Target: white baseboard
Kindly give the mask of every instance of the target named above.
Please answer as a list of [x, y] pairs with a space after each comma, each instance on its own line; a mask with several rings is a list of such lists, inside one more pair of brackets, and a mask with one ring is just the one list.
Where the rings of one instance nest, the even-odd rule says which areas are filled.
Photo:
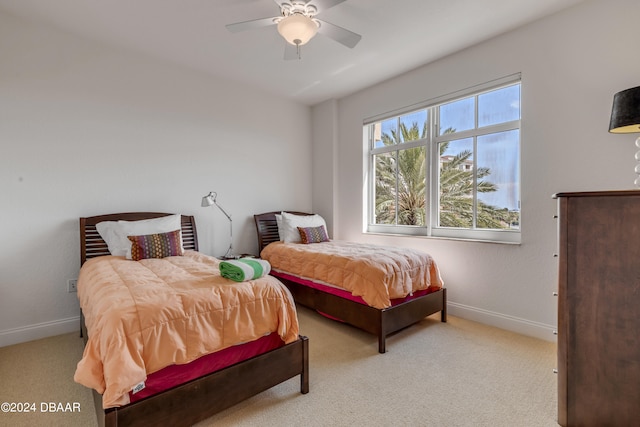
[[[548, 341], [555, 342], [557, 337], [553, 334], [555, 326], [532, 321], [485, 310], [449, 301], [447, 305], [448, 313], [454, 316], [477, 322]], [[75, 317], [37, 324], [23, 327], [0, 331], [0, 347], [6, 346], [76, 331], [79, 333], [79, 315]]]
[[11, 329], [0, 331], [0, 347], [3, 347], [16, 344], [77, 331], [79, 335], [80, 327], [80, 316], [47, 322]]
[[553, 332], [557, 328], [554, 326], [506, 315], [499, 313], [481, 309], [449, 301], [447, 305], [448, 314], [465, 319], [485, 324], [510, 331], [552, 342], [556, 342], [556, 336]]

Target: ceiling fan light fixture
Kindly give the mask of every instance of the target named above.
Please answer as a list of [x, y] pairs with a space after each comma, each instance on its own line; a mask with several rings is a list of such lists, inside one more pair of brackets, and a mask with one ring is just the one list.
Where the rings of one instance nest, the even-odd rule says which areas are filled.
[[309, 40], [315, 36], [318, 30], [318, 25], [309, 17], [299, 13], [295, 13], [285, 17], [278, 22], [277, 27], [279, 34], [289, 43], [293, 45], [300, 46], [306, 44]]

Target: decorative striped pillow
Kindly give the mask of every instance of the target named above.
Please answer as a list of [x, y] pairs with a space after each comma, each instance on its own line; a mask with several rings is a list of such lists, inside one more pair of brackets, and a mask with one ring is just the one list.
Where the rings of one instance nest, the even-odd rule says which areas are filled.
[[329, 241], [328, 235], [327, 235], [325, 227], [321, 225], [317, 227], [297, 227], [299, 232], [302, 243], [306, 244], [313, 243], [317, 243]]
[[176, 230], [167, 233], [143, 235], [137, 236], [126, 236], [131, 242], [131, 255], [133, 260], [139, 260], [153, 258], [162, 258], [170, 256], [182, 256], [183, 252], [181, 244], [181, 230]]

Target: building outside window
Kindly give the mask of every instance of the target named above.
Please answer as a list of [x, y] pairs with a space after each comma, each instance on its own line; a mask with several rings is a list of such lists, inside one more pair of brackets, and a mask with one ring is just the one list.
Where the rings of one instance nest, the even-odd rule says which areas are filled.
[[368, 232], [419, 235], [517, 243], [520, 239], [520, 100], [521, 84], [518, 75], [469, 90], [454, 97], [438, 100], [387, 117], [375, 118], [365, 123], [364, 132], [368, 149]]

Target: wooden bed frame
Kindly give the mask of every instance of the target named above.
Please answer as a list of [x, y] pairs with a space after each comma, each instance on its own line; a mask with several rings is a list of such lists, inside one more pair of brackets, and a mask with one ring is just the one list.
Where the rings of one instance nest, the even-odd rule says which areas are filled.
[[[254, 357], [136, 402], [120, 407], [102, 410], [102, 396], [93, 389], [94, 400], [99, 425], [108, 427], [169, 425], [174, 426], [189, 426], [194, 424], [293, 377], [300, 375], [300, 392], [305, 395], [309, 390], [308, 345], [308, 337], [300, 336], [297, 341]], [[109, 255], [108, 247], [96, 230], [95, 226], [98, 222], [124, 220], [130, 221], [162, 217], [170, 214], [166, 213], [136, 212], [113, 214], [80, 218], [81, 264], [90, 258], [103, 255]], [[183, 215], [181, 220], [183, 244], [185, 249], [198, 250], [198, 243], [194, 217]], [[87, 332], [81, 312], [81, 334], [87, 341]]]
[[[446, 322], [447, 313], [446, 306], [446, 289], [444, 288], [385, 309], [379, 309], [353, 301], [303, 285], [294, 281], [278, 277], [290, 290], [296, 302], [300, 304], [341, 320], [375, 335], [378, 337], [378, 353], [386, 353], [386, 337], [421, 320], [434, 313], [441, 312], [441, 322]], [[280, 211], [254, 215], [258, 236], [259, 252], [268, 244], [279, 240], [279, 236], [275, 217]], [[287, 211], [299, 215], [313, 215], [308, 213]]]

